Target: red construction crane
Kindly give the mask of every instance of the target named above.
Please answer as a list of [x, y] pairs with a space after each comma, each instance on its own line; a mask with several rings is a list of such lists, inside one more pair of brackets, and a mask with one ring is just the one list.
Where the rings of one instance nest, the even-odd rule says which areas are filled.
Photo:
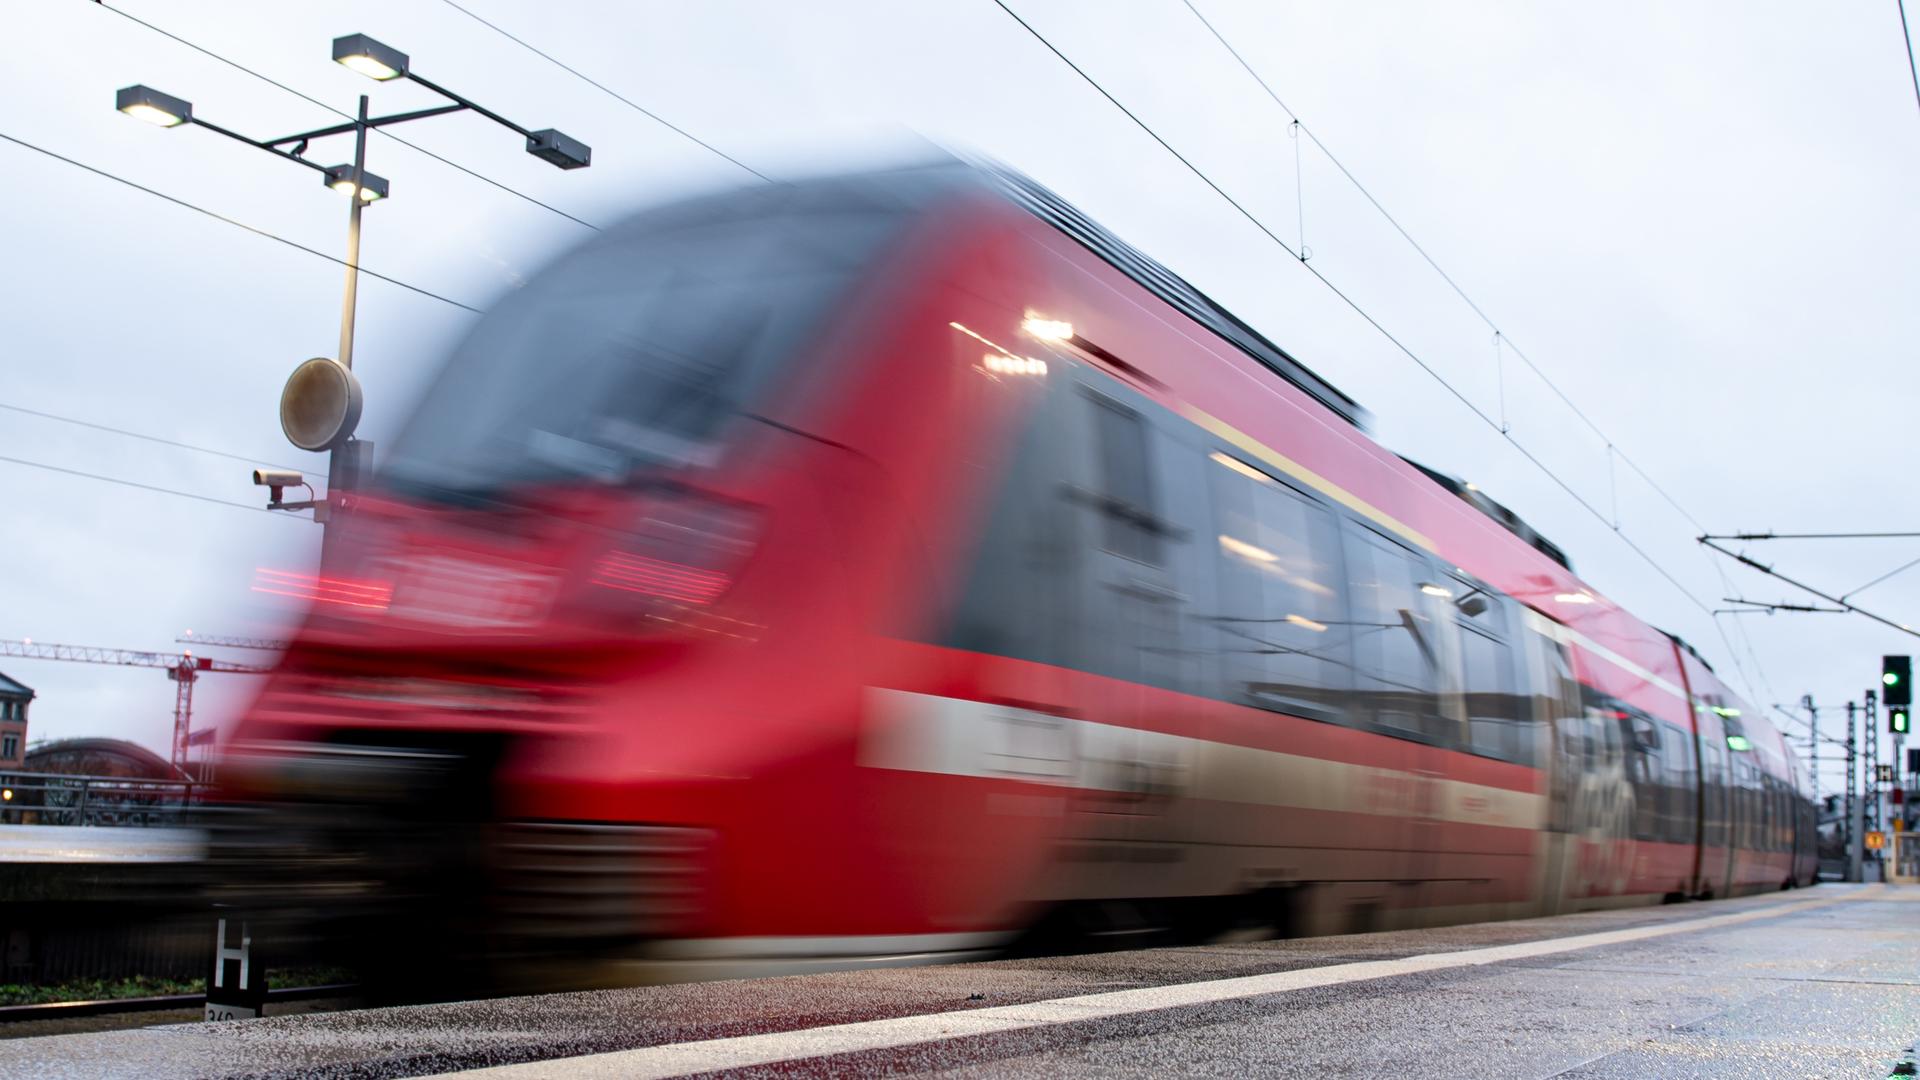
[[178, 769], [185, 770], [191, 722], [192, 686], [202, 672], [266, 674], [271, 668], [196, 656], [191, 652], [176, 654], [44, 643], [35, 643], [31, 639], [17, 640], [0, 639], [0, 656], [6, 656], [164, 669], [177, 686], [172, 745], [172, 763]]

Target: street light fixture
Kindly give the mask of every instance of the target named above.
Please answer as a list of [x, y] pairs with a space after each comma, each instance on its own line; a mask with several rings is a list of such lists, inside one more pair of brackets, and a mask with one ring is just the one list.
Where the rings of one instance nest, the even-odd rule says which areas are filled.
[[[303, 449], [331, 451], [327, 504], [313, 507], [322, 521], [341, 505], [339, 496], [355, 488], [371, 464], [371, 444], [351, 437], [360, 412], [358, 384], [351, 376], [362, 207], [389, 196], [389, 181], [366, 171], [367, 130], [462, 111], [472, 111], [525, 137], [527, 152], [564, 170], [589, 166], [592, 148], [552, 128], [532, 131], [413, 72], [409, 55], [360, 33], [334, 38], [331, 58], [351, 70], [381, 82], [406, 79], [441, 96], [452, 104], [370, 118], [368, 96], [360, 95], [358, 116], [347, 122], [267, 140], [257, 140], [196, 117], [189, 102], [138, 84], [118, 90], [115, 109], [160, 127], [198, 126], [321, 173], [326, 186], [350, 196], [346, 274], [338, 360], [311, 360], [297, 368], [282, 393], [282, 419], [290, 440]], [[356, 139], [352, 164], [322, 166], [304, 157], [312, 140], [351, 133]], [[339, 422], [320, 435], [295, 439], [296, 426], [287, 427], [287, 417], [324, 416]], [[350, 398], [351, 408], [338, 407]]]
[[527, 134], [527, 152], [565, 170], [586, 167], [590, 164], [591, 148], [553, 129], [544, 129]]
[[135, 85], [118, 90], [116, 98], [116, 109], [135, 118], [163, 127], [177, 126], [191, 121], [191, 104], [143, 85]]
[[353, 34], [334, 39], [333, 45], [333, 61], [378, 81], [386, 81], [406, 75], [410, 59], [406, 54], [383, 44], [363, 34]]
[[[354, 177], [355, 166], [348, 164], [342, 164], [325, 169], [325, 182], [327, 186], [343, 194], [351, 194], [356, 188]], [[368, 202], [386, 198], [389, 192], [389, 185], [387, 180], [374, 174], [361, 171], [358, 188], [360, 197], [363, 201]]]

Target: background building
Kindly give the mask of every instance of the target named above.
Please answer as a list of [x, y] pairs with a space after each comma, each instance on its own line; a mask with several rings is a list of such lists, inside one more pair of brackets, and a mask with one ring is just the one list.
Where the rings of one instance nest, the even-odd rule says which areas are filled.
[[28, 703], [36, 696], [34, 690], [0, 673], [0, 767], [20, 765], [23, 761], [26, 741]]
[[133, 742], [119, 739], [82, 737], [45, 742], [35, 746], [24, 763], [31, 772], [110, 778], [168, 780], [181, 777], [164, 758]]

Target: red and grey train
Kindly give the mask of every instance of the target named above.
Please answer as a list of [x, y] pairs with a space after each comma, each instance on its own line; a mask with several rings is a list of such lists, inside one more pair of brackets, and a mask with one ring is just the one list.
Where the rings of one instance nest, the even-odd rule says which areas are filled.
[[293, 645], [226, 745], [220, 775], [254, 827], [227, 832], [228, 879], [325, 921], [376, 908], [500, 956], [573, 952], [704, 962], [957, 955], [999, 948], [1063, 911], [1113, 930], [1236, 911], [1306, 934], [1480, 920], [1779, 889], [1814, 881], [1815, 822], [1801, 766], [1772, 726], [1741, 703], [1692, 649], [1623, 611], [1573, 575], [1564, 554], [1499, 505], [1370, 441], [1355, 403], [1230, 313], [1039, 186], [998, 169], [946, 163], [717, 194], [642, 213], [559, 259], [486, 315], [433, 382], [373, 484], [335, 525], [327, 565], [297, 588], [312, 604]]

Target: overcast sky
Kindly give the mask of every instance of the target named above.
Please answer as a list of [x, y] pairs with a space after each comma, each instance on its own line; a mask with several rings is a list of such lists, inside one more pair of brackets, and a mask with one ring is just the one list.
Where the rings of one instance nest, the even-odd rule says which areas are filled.
[[[1691, 539], [1698, 530], [1920, 529], [1910, 478], [1920, 317], [1920, 123], [1895, 4], [1720, 3], [1194, 3], [1491, 319], [1606, 435], [1597, 435], [1510, 354], [1498, 364], [1493, 333], [1310, 143], [1297, 154], [1284, 114], [1179, 0], [1009, 0], [1010, 6], [1291, 245], [1303, 227], [1314, 265], [1651, 556], [1709, 609], [1726, 596], [1806, 600], [1744, 568], [1716, 566]], [[778, 179], [901, 156], [924, 139], [986, 153], [1030, 173], [1227, 305], [1369, 407], [1387, 446], [1478, 483], [1567, 549], [1587, 581], [1649, 621], [1683, 635], [1756, 704], [1855, 697], [1875, 680], [1882, 652], [1920, 652], [1914, 639], [1853, 616], [1710, 616], [990, 1], [663, 4], [461, 0], [472, 11], [756, 170]], [[337, 351], [340, 266], [1, 141], [0, 401], [324, 473], [324, 460], [286, 445], [274, 412], [281, 382], [296, 361]], [[593, 145], [592, 168], [563, 173], [523, 153], [517, 137], [470, 114], [405, 126], [395, 133], [473, 171], [597, 225], [689, 189], [756, 182], [748, 172], [438, 0], [298, 5], [120, 0], [128, 13], [344, 111], [369, 92], [376, 112], [436, 105], [419, 87], [372, 83], [328, 61], [333, 36], [361, 31], [412, 54], [417, 71], [531, 127], [554, 126]], [[12, 11], [15, 48], [0, 73], [1, 132], [329, 254], [343, 251], [345, 205], [312, 174], [201, 130], [159, 130], [113, 112], [114, 89], [139, 81], [192, 101], [197, 116], [252, 135], [278, 135], [338, 120], [324, 109], [86, 0], [47, 0]], [[180, 633], [272, 634], [285, 617], [249, 591], [257, 568], [310, 567], [319, 530], [297, 520], [0, 462], [0, 637], [159, 650]], [[367, 213], [364, 266], [482, 309], [588, 231], [565, 218], [391, 140], [372, 139], [369, 163], [394, 191]], [[246, 464], [0, 409], [0, 455], [255, 505]], [[356, 368], [369, 398], [361, 433], [384, 445], [433, 366], [474, 316], [443, 302], [369, 279], [361, 292]], [[32, 736], [115, 735], [165, 751], [174, 689], [158, 671], [0, 658], [0, 669], [38, 689]], [[1751, 544], [1756, 555], [1807, 581], [1846, 592], [1920, 554], [1920, 542]], [[1861, 604], [1920, 626], [1920, 567], [1859, 595]], [[200, 683], [196, 723], [219, 723], [245, 701], [247, 676], [212, 676]], [[1684, 507], [1684, 516], [1607, 449], [1608, 440]], [[349, 161], [348, 140], [310, 156]]]

